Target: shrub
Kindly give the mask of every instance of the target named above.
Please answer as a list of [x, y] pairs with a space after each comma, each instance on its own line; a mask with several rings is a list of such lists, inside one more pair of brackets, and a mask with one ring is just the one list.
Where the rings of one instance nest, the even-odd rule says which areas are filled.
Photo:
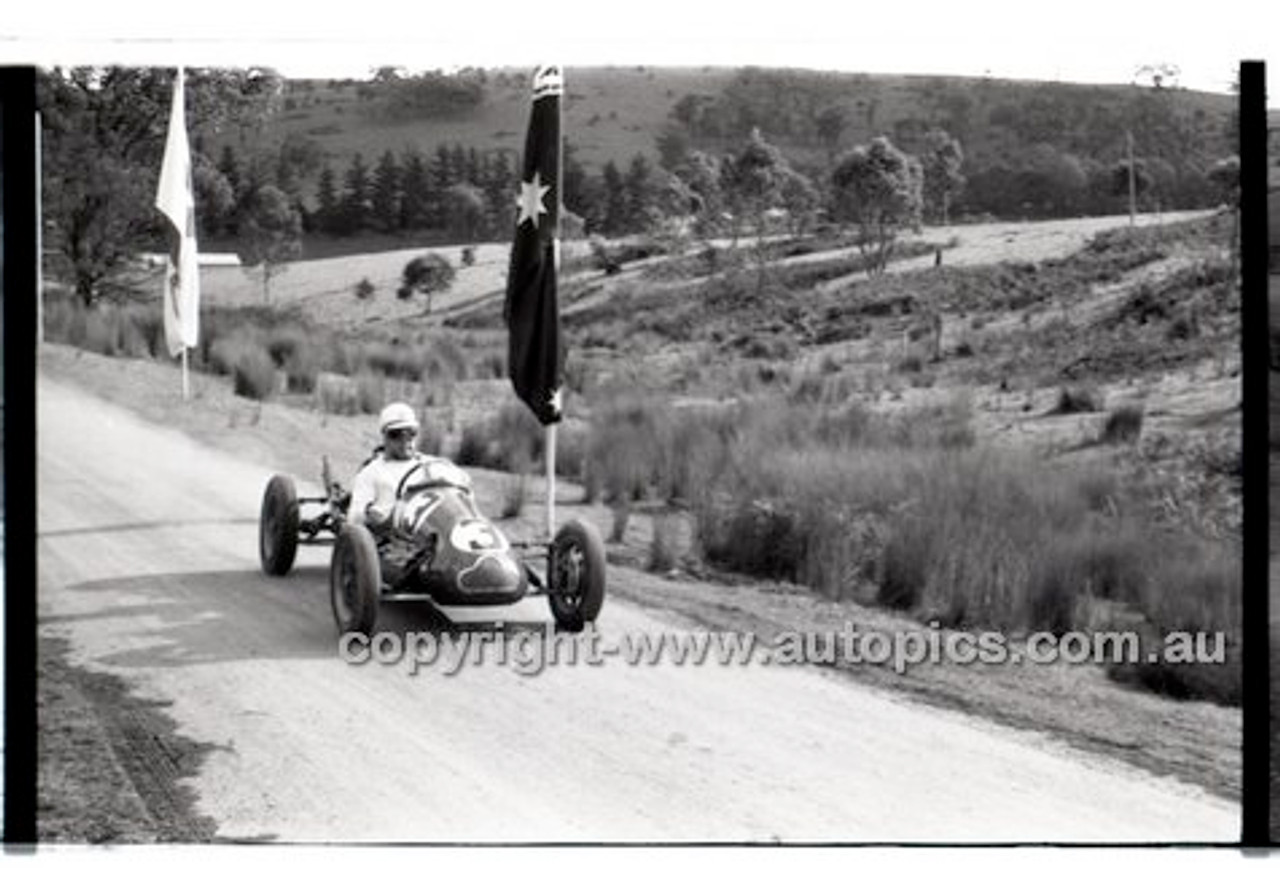
[[[1242, 696], [1241, 634], [1242, 630], [1241, 558], [1237, 547], [1187, 539], [1160, 544], [1152, 562], [1152, 585], [1147, 591], [1141, 608], [1152, 629], [1143, 633], [1138, 663], [1112, 667], [1111, 675], [1177, 698], [1206, 699], [1226, 705], [1240, 705]], [[1150, 663], [1143, 660], [1150, 652], [1160, 652], [1170, 634], [1206, 637], [1211, 650], [1221, 634], [1222, 662]]]
[[1134, 405], [1126, 405], [1117, 408], [1110, 412], [1106, 419], [1101, 436], [1101, 441], [1106, 444], [1135, 442], [1140, 438], [1144, 415], [1142, 408]]
[[376, 286], [366, 277], [360, 280], [353, 288], [354, 295], [359, 300], [363, 301], [372, 298], [376, 292]]
[[[1029, 460], [992, 452], [945, 452], [923, 456], [910, 480], [908, 508], [891, 516], [878, 599], [894, 608], [918, 607], [932, 617], [953, 625], [990, 624], [1009, 626], [1023, 622], [1030, 612], [1023, 603], [1031, 592], [1030, 582], [1041, 547], [1066, 533], [1079, 530], [1088, 508], [1070, 481], [1048, 475]], [[1043, 592], [1061, 588], [1061, 576], [1056, 580], [1045, 579]]]
[[386, 382], [384, 377], [373, 372], [366, 368], [356, 375], [355, 381], [358, 406], [361, 413], [376, 413], [386, 404]]
[[1062, 415], [1097, 412], [1103, 408], [1103, 401], [1100, 395], [1095, 391], [1080, 387], [1064, 386], [1060, 388], [1056, 403], [1051, 413]]
[[355, 415], [361, 412], [359, 395], [355, 383], [347, 377], [331, 373], [318, 373], [315, 390], [320, 406], [324, 413], [339, 415]]
[[434, 416], [423, 411], [419, 413], [420, 427], [417, 442], [417, 448], [424, 453], [442, 457], [446, 429]]
[[305, 349], [309, 338], [306, 332], [296, 326], [279, 329], [273, 329], [268, 332], [265, 339], [265, 346], [274, 364], [278, 367], [285, 367], [294, 356]]
[[319, 364], [309, 347], [304, 343], [292, 354], [284, 365], [286, 376], [286, 386], [289, 391], [294, 392], [308, 394], [314, 391], [319, 373]]
[[523, 404], [511, 402], [502, 406], [493, 421], [489, 432], [494, 452], [491, 463], [495, 468], [510, 471], [524, 470], [532, 463], [539, 461], [543, 455], [543, 430], [533, 415]]
[[677, 564], [675, 539], [676, 535], [674, 518], [668, 514], [662, 513], [654, 516], [652, 522], [652, 534], [648, 556], [647, 569], [652, 572], [666, 572], [675, 568]]
[[242, 346], [234, 359], [233, 378], [235, 394], [258, 400], [264, 400], [274, 392], [276, 384], [276, 368], [268, 352], [263, 348], [255, 344]]
[[641, 499], [650, 488], [658, 484], [667, 455], [666, 415], [661, 405], [646, 396], [615, 393], [602, 397], [595, 408], [585, 450], [590, 476], [594, 477], [592, 487], [601, 489], [607, 501]]
[[519, 516], [525, 503], [526, 491], [526, 472], [521, 472], [507, 476], [504, 482], [502, 494], [501, 519], [511, 519]]
[[117, 355], [120, 337], [119, 330], [119, 321], [115, 314], [104, 308], [95, 308], [88, 312], [85, 321], [82, 347], [92, 352], [108, 356]]
[[611, 530], [609, 538], [609, 543], [622, 543], [631, 514], [631, 501], [629, 496], [625, 496], [611, 500], [612, 519]]
[[918, 353], [911, 353], [906, 355], [894, 364], [894, 371], [900, 373], [918, 373], [922, 371], [924, 366], [924, 360]]
[[487, 454], [488, 441], [484, 425], [477, 423], [472, 423], [464, 426], [455, 458], [455, 462], [464, 466], [488, 466]]

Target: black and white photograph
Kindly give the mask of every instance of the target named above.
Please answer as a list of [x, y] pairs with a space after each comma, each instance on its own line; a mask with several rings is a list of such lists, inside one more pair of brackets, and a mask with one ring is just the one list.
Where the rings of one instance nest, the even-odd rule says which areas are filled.
[[[947, 844], [1239, 845], [1246, 707], [1244, 532], [1241, 64], [1268, 49], [1237, 23], [1179, 23], [1086, 3], [1059, 26], [1018, 13], [1003, 32], [944, 13], [828, 13], [818, 4], [742, 8], [745, 24], [666, 2], [616, 19], [574, 2], [573, 38], [555, 39], [556, 7], [515, 7], [490, 41], [479, 9], [391, 14], [345, 33], [334, 21], [289, 40], [283, 18], [246, 37], [227, 22], [114, 24], [107, 39], [85, 36], [102, 12], [66, 33], [20, 20], [0, 63], [35, 66], [36, 248], [34, 438], [35, 562], [36, 844]], [[1266, 141], [1273, 184], [1280, 142]]]

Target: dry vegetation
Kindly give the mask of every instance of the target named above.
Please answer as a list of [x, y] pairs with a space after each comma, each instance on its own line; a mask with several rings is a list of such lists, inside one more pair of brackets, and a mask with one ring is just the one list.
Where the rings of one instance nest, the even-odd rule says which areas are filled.
[[[1177, 630], [1224, 631], [1228, 645], [1225, 665], [1116, 667], [1114, 675], [1169, 694], [1239, 704], [1240, 682], [1238, 291], [1225, 247], [1230, 225], [1217, 217], [1163, 226], [1105, 232], [1065, 259], [984, 265], [923, 267], [871, 280], [859, 275], [857, 249], [780, 239], [765, 261], [722, 251], [711, 269], [704, 255], [648, 259], [645, 274], [611, 278], [580, 264], [565, 291], [599, 290], [594, 300], [571, 305], [565, 320], [574, 348], [557, 471], [582, 483], [585, 498], [613, 507], [616, 541], [646, 517], [648, 567], [657, 571], [795, 582], [834, 600], [872, 604], [954, 628], [991, 627], [1009, 631], [1137, 629], [1148, 643]], [[502, 515], [518, 516], [526, 499], [525, 474], [540, 468], [541, 435], [523, 408], [474, 396], [502, 395], [503, 338], [492, 306], [410, 325], [337, 329], [295, 307], [287, 311], [210, 307], [196, 368], [233, 376], [237, 394], [309, 406], [323, 414], [370, 413], [393, 395], [432, 409], [423, 442], [468, 464], [516, 472], [503, 497]], [[56, 297], [47, 302], [48, 337], [107, 354], [149, 356], [163, 349], [156, 306], [122, 304], [86, 312]], [[915, 326], [927, 309], [939, 315], [939, 338], [931, 350]], [[916, 244], [905, 255], [932, 253], [936, 245]]]

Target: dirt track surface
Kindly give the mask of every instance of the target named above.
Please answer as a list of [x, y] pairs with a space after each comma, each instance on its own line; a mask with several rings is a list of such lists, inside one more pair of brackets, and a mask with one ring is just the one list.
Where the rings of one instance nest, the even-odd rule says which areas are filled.
[[[179, 735], [211, 747], [190, 784], [197, 812], [213, 821], [217, 837], [301, 841], [1218, 841], [1238, 838], [1238, 808], [1228, 800], [1018, 731], [894, 698], [828, 673], [798, 668], [630, 667], [619, 660], [599, 666], [554, 667], [534, 677], [488, 663], [448, 677], [440, 666], [348, 666], [338, 658], [327, 593], [327, 550], [304, 551], [292, 576], [268, 580], [256, 568], [256, 512], [269, 471], [215, 451], [67, 386], [41, 379], [38, 398], [39, 606], [41, 636], [65, 638], [76, 667], [120, 676], [138, 698], [164, 703]], [[544, 623], [546, 606], [534, 599], [506, 609], [451, 612], [452, 624], [422, 606], [387, 607], [381, 625], [387, 631], [472, 629]], [[600, 621], [605, 639], [669, 628], [674, 621], [639, 609], [615, 588]]]

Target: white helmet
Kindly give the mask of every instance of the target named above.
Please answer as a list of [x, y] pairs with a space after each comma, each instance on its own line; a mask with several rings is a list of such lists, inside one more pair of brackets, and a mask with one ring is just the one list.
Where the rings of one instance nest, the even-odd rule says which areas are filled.
[[390, 430], [411, 428], [415, 430], [419, 428], [418, 420], [413, 410], [409, 405], [402, 402], [395, 402], [386, 406], [382, 411], [379, 418], [379, 427], [381, 432], [385, 433]]

